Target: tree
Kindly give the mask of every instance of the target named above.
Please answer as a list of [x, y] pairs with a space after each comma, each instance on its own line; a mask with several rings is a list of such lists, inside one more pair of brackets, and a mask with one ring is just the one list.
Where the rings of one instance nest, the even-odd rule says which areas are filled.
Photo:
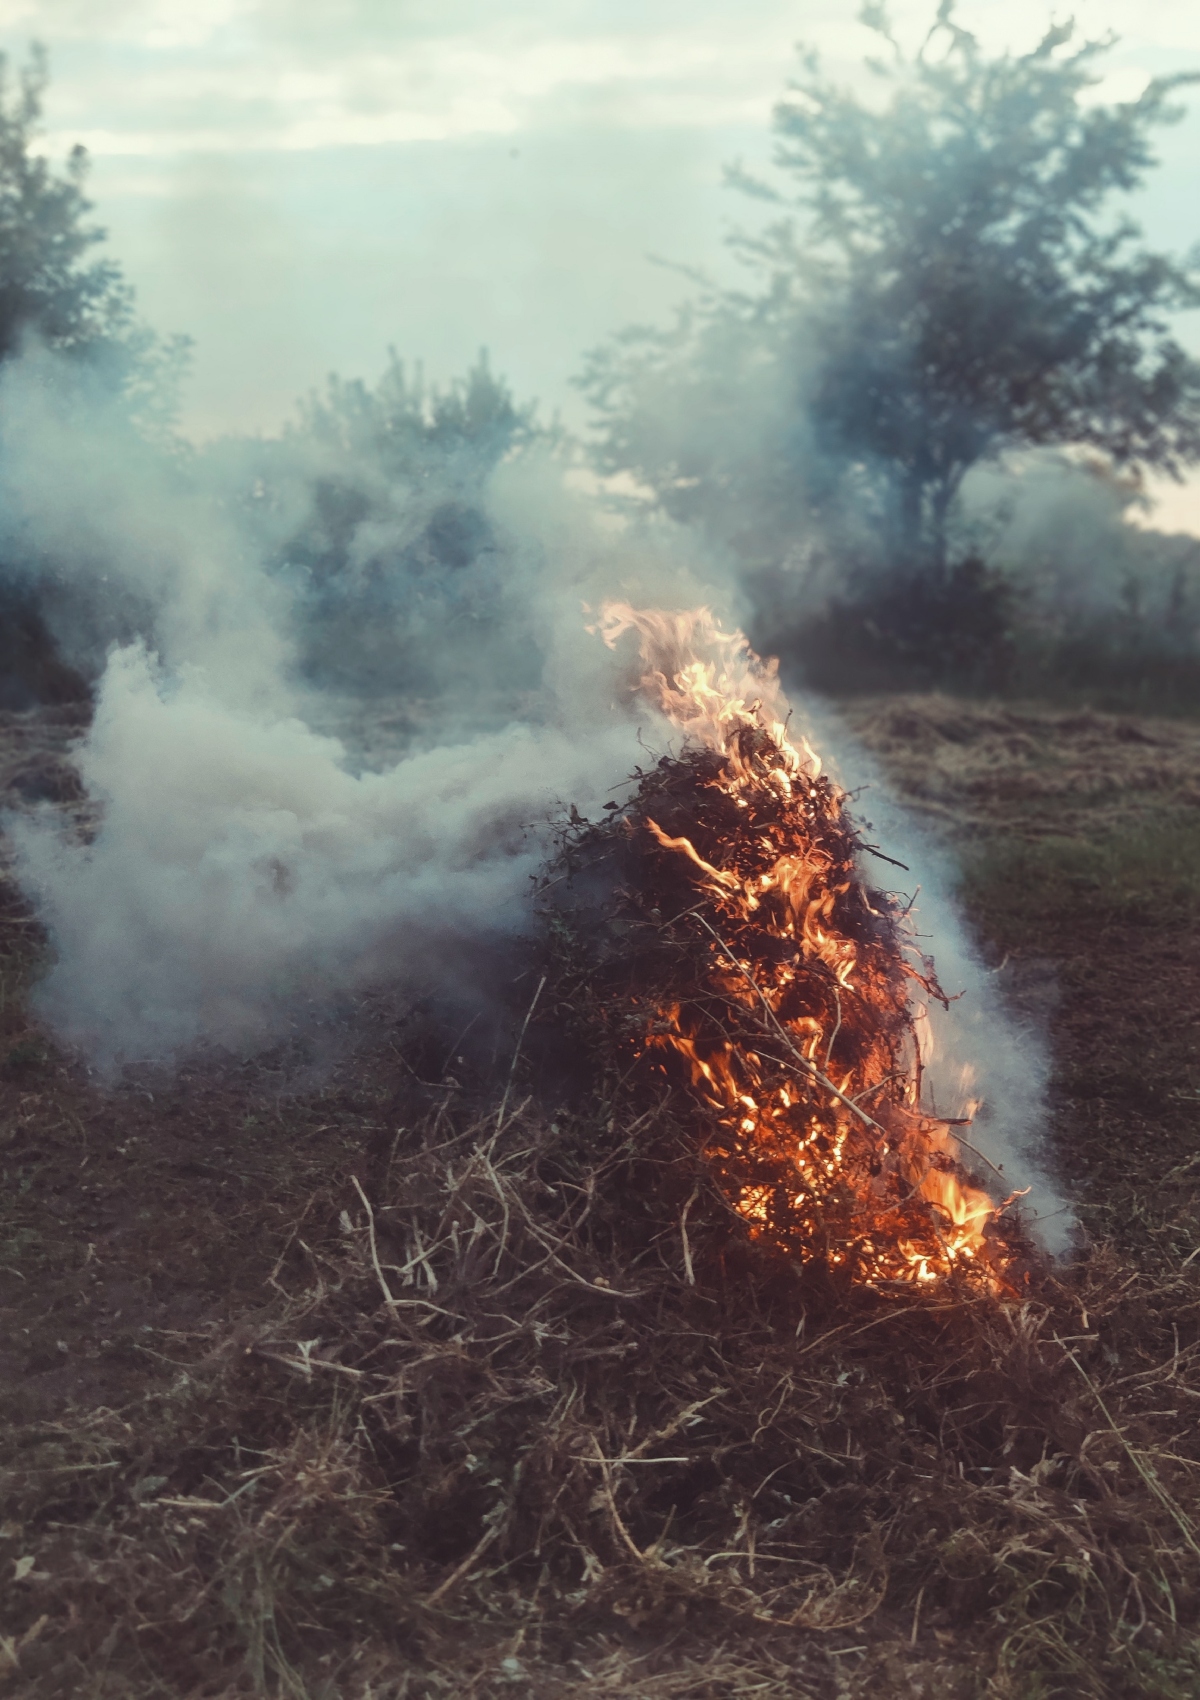
[[[892, 567], [937, 574], [947, 569], [947, 522], [966, 472], [1012, 445], [1086, 445], [1122, 467], [1154, 466], [1173, 474], [1200, 457], [1200, 367], [1171, 334], [1171, 314], [1200, 304], [1200, 268], [1142, 249], [1136, 225], [1113, 212], [1114, 197], [1137, 187], [1152, 164], [1151, 131], [1181, 115], [1171, 96], [1190, 76], [1154, 79], [1134, 101], [1106, 104], [1091, 97], [1109, 41], [1075, 44], [1071, 25], [1054, 26], [1029, 53], [987, 56], [944, 0], [925, 45], [911, 58], [895, 46], [881, 5], [865, 6], [861, 19], [889, 45], [889, 58], [868, 62], [884, 97], [873, 104], [827, 80], [811, 54], [776, 112], [777, 164], [793, 182], [787, 193], [734, 171], [734, 183], [781, 206], [781, 215], [760, 236], [737, 239], [758, 283], [753, 292], [712, 291], [697, 316], [708, 338], [733, 321], [752, 330], [762, 348], [790, 349], [789, 395], [819, 459], [871, 488], [880, 535]], [[622, 446], [654, 438], [659, 464], [629, 468], [659, 489], [681, 473], [637, 414], [647, 387], [628, 344], [596, 354], [583, 381], [601, 411], [609, 466]], [[811, 468], [797, 466], [794, 431], [780, 468], [811, 484]], [[828, 495], [834, 483], [826, 473], [816, 483]]]
[[48, 75], [45, 51], [36, 45], [13, 85], [7, 59], [0, 55], [0, 360], [11, 357], [31, 332], [49, 348], [65, 353], [93, 355], [125, 340], [133, 324], [132, 297], [116, 265], [109, 260], [85, 261], [93, 247], [103, 241], [106, 232], [85, 222], [92, 208], [83, 188], [89, 166], [85, 149], [74, 146], [60, 175], [47, 160], [33, 151]]
[[376, 386], [335, 376], [302, 403], [297, 417], [277, 439], [217, 442], [201, 454], [208, 476], [219, 487], [242, 487], [242, 518], [273, 569], [291, 587], [301, 664], [308, 673], [348, 690], [410, 688], [433, 694], [471, 678], [479, 688], [500, 675], [533, 678], [531, 610], [505, 567], [505, 539], [498, 534], [487, 497], [490, 478], [501, 461], [537, 442], [548, 447], [554, 436], [536, 425], [533, 406], [517, 403], [507, 382], [492, 370], [485, 350], [463, 377], [443, 387], [425, 384], [419, 365], [414, 374], [393, 352]]
[[46, 51], [36, 43], [14, 81], [7, 56], [0, 54], [0, 363], [10, 359], [34, 343], [82, 369], [110, 395], [121, 396], [130, 424], [147, 436], [170, 436], [177, 414], [179, 389], [192, 345], [186, 336], [159, 337], [135, 316], [134, 295], [114, 260], [89, 258], [106, 237], [105, 229], [87, 222], [93, 206], [84, 189], [90, 163], [82, 145], [73, 146], [61, 173], [35, 149], [48, 79]]
[[532, 407], [517, 405], [506, 382], [492, 372], [485, 349], [465, 377], [444, 388], [426, 385], [419, 367], [413, 378], [392, 349], [387, 367], [374, 390], [361, 381], [330, 376], [324, 393], [310, 395], [280, 443], [279, 462], [304, 466], [312, 505], [299, 534], [289, 543], [289, 559], [303, 562], [322, 582], [341, 581], [341, 595], [352, 576], [355, 594], [394, 575], [398, 558], [407, 569], [442, 583], [447, 573], [468, 566], [488, 543], [489, 529], [481, 509], [482, 490], [495, 466], [510, 450], [528, 442], [535, 431]]
[[602, 436], [593, 451], [602, 472], [633, 475], [675, 521], [698, 529], [726, 550], [747, 575], [766, 568], [795, 540], [831, 526], [846, 468], [829, 457], [815, 435], [808, 400], [813, 359], [809, 324], [801, 312], [781, 312], [773, 300], [761, 303], [708, 291], [701, 300], [685, 305], [670, 328], [631, 326], [589, 354], [579, 382], [603, 423]]
[[[160, 339], [136, 319], [131, 292], [114, 261], [90, 257], [106, 232], [87, 222], [93, 206], [84, 192], [88, 166], [86, 150], [76, 145], [61, 171], [35, 150], [48, 75], [45, 51], [36, 45], [14, 79], [7, 57], [0, 55], [0, 365], [26, 353], [36, 355], [25, 379], [53, 389], [62, 406], [108, 404], [107, 425], [174, 449], [178, 391], [190, 344], [185, 337]], [[83, 696], [87, 689], [84, 678], [61, 661], [52, 631], [54, 598], [69, 602], [73, 593], [55, 587], [57, 563], [31, 551], [21, 535], [6, 534], [0, 568], [0, 707], [25, 707], [29, 702]]]

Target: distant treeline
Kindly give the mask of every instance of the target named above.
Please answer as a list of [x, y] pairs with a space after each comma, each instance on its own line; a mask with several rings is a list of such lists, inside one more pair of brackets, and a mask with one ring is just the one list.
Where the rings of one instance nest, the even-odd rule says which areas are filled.
[[445, 694], [459, 677], [481, 691], [538, 683], [537, 612], [522, 598], [519, 543], [499, 525], [486, 493], [500, 463], [533, 453], [591, 467], [616, 525], [684, 527], [709, 578], [731, 586], [756, 643], [813, 686], [832, 692], [910, 688], [1037, 692], [1173, 708], [1200, 707], [1200, 539], [1166, 536], [1136, 521], [1147, 471], [1179, 476], [1200, 458], [1200, 367], [1175, 337], [1176, 314], [1200, 305], [1200, 269], [1146, 249], [1120, 203], [1153, 166], [1151, 134], [1181, 114], [1174, 95], [1192, 77], [1157, 78], [1132, 102], [1095, 100], [1105, 44], [1081, 42], [1057, 25], [1027, 53], [987, 55], [945, 2], [919, 52], [903, 52], [878, 5], [861, 14], [880, 44], [873, 99], [835, 87], [809, 55], [776, 112], [777, 168], [770, 182], [731, 169], [731, 185], [770, 209], [763, 227], [734, 239], [746, 282], [735, 290], [697, 281], [670, 327], [630, 327], [587, 356], [578, 382], [594, 411], [586, 447], [542, 426], [482, 357], [460, 382], [432, 388], [394, 356], [375, 388], [333, 377], [277, 435], [190, 447], [175, 430], [187, 339], [160, 340], [141, 325], [117, 266], [91, 256], [104, 233], [90, 224], [81, 149], [59, 173], [34, 149], [47, 71], [39, 53], [0, 94], [0, 706], [86, 694], [111, 642], [154, 630], [154, 595], [75, 531], [61, 549], [23, 523], [22, 489], [33, 473], [29, 411], [83, 408], [137, 460], [224, 514], [237, 545], [266, 561], [291, 609], [297, 669], [339, 689]]

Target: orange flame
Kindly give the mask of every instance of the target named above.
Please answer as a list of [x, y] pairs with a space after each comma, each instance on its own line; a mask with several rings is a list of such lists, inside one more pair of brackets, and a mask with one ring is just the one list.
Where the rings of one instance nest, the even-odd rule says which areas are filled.
[[704, 983], [685, 998], [660, 1000], [645, 1016], [640, 1053], [674, 1058], [685, 1067], [691, 1097], [713, 1131], [708, 1146], [727, 1197], [755, 1234], [774, 1239], [802, 1262], [821, 1256], [870, 1286], [933, 1282], [971, 1269], [993, 1287], [1003, 1261], [992, 1226], [1003, 1208], [965, 1177], [951, 1124], [923, 1110], [914, 985], [940, 999], [932, 965], [917, 952], [895, 901], [867, 886], [856, 865], [861, 843], [845, 813], [845, 794], [822, 775], [819, 757], [803, 739], [793, 742], [776, 663], [757, 658], [741, 634], [722, 631], [709, 609], [672, 613], [606, 603], [595, 628], [611, 648], [628, 632], [636, 632], [643, 669], [638, 688], [708, 761], [672, 791], [664, 780], [663, 804], [677, 816], [691, 806], [704, 822], [685, 833], [678, 818], [661, 824], [653, 792], [641, 792], [629, 825], [644, 829], [649, 852], [693, 894], [671, 923], [704, 930], [707, 961]]

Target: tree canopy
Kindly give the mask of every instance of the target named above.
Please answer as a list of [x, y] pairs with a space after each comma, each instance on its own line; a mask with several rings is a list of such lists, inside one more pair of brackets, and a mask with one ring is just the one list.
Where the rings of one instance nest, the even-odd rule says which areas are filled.
[[159, 336], [136, 317], [133, 293], [115, 260], [93, 254], [106, 238], [105, 229], [88, 222], [93, 207], [84, 190], [90, 162], [83, 146], [73, 146], [61, 170], [37, 150], [48, 72], [47, 53], [35, 43], [24, 66], [15, 72], [7, 56], [0, 53], [0, 363], [36, 345], [76, 368], [82, 381], [100, 384], [106, 394], [120, 399], [129, 426], [145, 435], [171, 440], [177, 414], [179, 388], [192, 345], [186, 336]]
[[[37, 150], [48, 71], [46, 52], [34, 45], [24, 66], [15, 71], [6, 56], [0, 54], [0, 365], [29, 354], [35, 362], [24, 375], [36, 387], [51, 391], [64, 409], [102, 404], [107, 428], [129, 432], [131, 443], [148, 438], [174, 451], [178, 390], [190, 345], [186, 337], [159, 338], [135, 317], [133, 294], [115, 261], [93, 257], [106, 232], [89, 222], [92, 205], [84, 192], [89, 160], [83, 147], [75, 146], [60, 169]], [[55, 563], [29, 547], [20, 530], [7, 527], [0, 562], [0, 704], [11, 707], [42, 698], [84, 693], [84, 680], [60, 661], [46, 620], [47, 588], [55, 579]], [[4, 404], [20, 409], [9, 390]]]
[[[952, 0], [944, 0], [927, 40], [912, 56], [895, 44], [882, 6], [868, 5], [861, 16], [888, 51], [868, 63], [877, 87], [875, 100], [833, 84], [810, 53], [774, 116], [783, 189], [733, 171], [734, 184], [773, 203], [779, 212], [763, 233], [736, 240], [755, 282], [750, 291], [710, 291], [674, 338], [635, 333], [595, 354], [583, 381], [602, 414], [604, 459], [612, 470], [621, 462], [676, 506], [698, 478], [730, 476], [753, 413], [754, 388], [770, 395], [774, 470], [767, 482], [805, 492], [799, 507], [810, 515], [848, 480], [869, 493], [886, 556], [896, 564], [945, 566], [948, 514], [968, 469], [1014, 445], [1085, 445], [1123, 467], [1153, 466], [1174, 473], [1200, 457], [1200, 369], [1172, 332], [1173, 314], [1200, 304], [1200, 268], [1145, 249], [1135, 223], [1115, 209], [1116, 198], [1138, 186], [1153, 163], [1152, 132], [1181, 115], [1173, 94], [1193, 77], [1155, 78], [1135, 100], [1105, 103], [1095, 93], [1110, 42], [1076, 41], [1071, 25], [1054, 25], [1029, 52], [990, 55], [954, 19]], [[742, 342], [756, 350], [760, 376], [740, 384], [736, 405], [698, 455], [695, 420], [713, 414], [712, 351]], [[675, 404], [669, 420], [655, 401], [670, 389]]]
[[519, 403], [483, 350], [465, 375], [445, 385], [430, 384], [393, 352], [376, 385], [334, 376], [302, 402], [295, 420], [277, 438], [217, 442], [201, 452], [207, 477], [217, 489], [241, 487], [240, 516], [272, 570], [290, 586], [301, 664], [308, 673], [345, 688], [394, 689], [399, 678], [428, 693], [460, 680], [455, 668], [468, 668], [475, 687], [484, 688], [494, 675], [533, 675], [529, 611], [504, 569], [504, 540], [497, 535], [488, 500], [489, 481], [502, 459], [554, 437], [537, 424], [533, 405]]
[[11, 356], [31, 331], [51, 349], [69, 353], [92, 352], [126, 336], [132, 324], [132, 297], [114, 262], [87, 258], [106, 232], [85, 222], [92, 207], [83, 190], [88, 166], [86, 151], [76, 144], [60, 174], [33, 146], [40, 124], [48, 72], [45, 51], [36, 45], [14, 80], [8, 60], [0, 55], [0, 359]]

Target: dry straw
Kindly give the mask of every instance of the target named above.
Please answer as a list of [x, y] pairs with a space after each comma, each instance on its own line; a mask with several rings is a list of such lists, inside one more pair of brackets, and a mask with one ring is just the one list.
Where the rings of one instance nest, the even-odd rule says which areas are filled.
[[896, 1302], [869, 1291], [824, 1296], [747, 1237], [666, 1109], [626, 1125], [613, 1116], [544, 1117], [525, 1110], [498, 1131], [495, 1111], [458, 1126], [444, 1112], [402, 1136], [372, 1188], [352, 1182], [343, 1226], [293, 1242], [275, 1304], [211, 1346], [150, 1409], [24, 1434], [6, 1500], [35, 1564], [10, 1593], [4, 1657], [23, 1694], [502, 1695], [519, 1679], [535, 1696], [760, 1694], [868, 1692], [884, 1669], [945, 1694], [1187, 1694], [1200, 1589], [1195, 1534], [1200, 1446], [1178, 1410], [1200, 1397], [1194, 1272], [1151, 1286], [1097, 1259], [1073, 1282], [1043, 1274], [1020, 1306], [966, 1290]]

